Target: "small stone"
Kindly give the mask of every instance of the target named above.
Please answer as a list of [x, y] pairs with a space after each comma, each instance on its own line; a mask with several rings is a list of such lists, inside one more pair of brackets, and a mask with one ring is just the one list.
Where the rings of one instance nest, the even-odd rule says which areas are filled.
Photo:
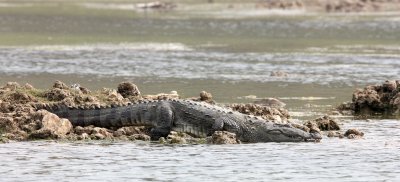
[[120, 94], [125, 98], [131, 97], [131, 96], [135, 97], [140, 95], [140, 92], [138, 88], [135, 84], [128, 82], [123, 82], [118, 85], [118, 93]]
[[205, 91], [201, 91], [200, 94], [200, 100], [203, 101], [211, 101], [212, 99], [212, 94]]

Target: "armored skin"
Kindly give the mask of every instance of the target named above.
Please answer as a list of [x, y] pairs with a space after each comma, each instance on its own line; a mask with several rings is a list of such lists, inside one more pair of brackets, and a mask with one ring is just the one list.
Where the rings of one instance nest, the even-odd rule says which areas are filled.
[[244, 114], [225, 108], [205, 103], [186, 100], [173, 99], [169, 100], [142, 101], [124, 106], [117, 106], [101, 108], [93, 108], [89, 109], [83, 108], [70, 108], [66, 106], [54, 105], [43, 108], [61, 117], [69, 119], [74, 126], [85, 126], [92, 125], [102, 127], [144, 126], [151, 126], [151, 137], [154, 141], [160, 137], [166, 137], [171, 131], [185, 132], [198, 137], [204, 137], [212, 135], [216, 131], [228, 131], [236, 134], [237, 139], [245, 143], [268, 142], [290, 142], [313, 141], [320, 140], [322, 136], [318, 133], [308, 133], [302, 130], [295, 128], [290, 125], [278, 124], [273, 123], [254, 116]]

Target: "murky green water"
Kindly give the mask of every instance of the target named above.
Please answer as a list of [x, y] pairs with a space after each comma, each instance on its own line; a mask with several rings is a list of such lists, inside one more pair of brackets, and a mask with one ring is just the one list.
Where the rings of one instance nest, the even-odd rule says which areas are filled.
[[[54, 80], [61, 80], [69, 84], [78, 83], [91, 89], [106, 87], [115, 88], [119, 82], [127, 80], [136, 83], [145, 95], [175, 90], [184, 97], [196, 96], [202, 89], [211, 92], [217, 101], [224, 103], [254, 101], [244, 96], [254, 95], [258, 98], [277, 97], [286, 103], [294, 119], [307, 119], [322, 115], [339, 103], [350, 100], [352, 91], [357, 87], [383, 82], [387, 79], [397, 79], [400, 74], [400, 17], [396, 14], [378, 14], [348, 16], [305, 13], [295, 16], [278, 16], [258, 11], [253, 14], [242, 11], [211, 11], [198, 4], [182, 6], [175, 11], [138, 11], [131, 3], [67, 2], [25, 3], [0, 2], [0, 84], [10, 81], [28, 82], [39, 88], [49, 88]], [[358, 140], [323, 139], [321, 143], [293, 144], [261, 144], [233, 146], [157, 146], [137, 143], [83, 144], [36, 142], [6, 144], [0, 146], [0, 176], [7, 181], [43, 180], [47, 181], [62, 180], [70, 181], [76, 179], [85, 180], [164, 180], [185, 181], [189, 179], [262, 181], [266, 179], [281, 180], [326, 180], [331, 179], [339, 181], [396, 181], [399, 177], [397, 153], [399, 147], [398, 120], [375, 120], [371, 122], [359, 121], [345, 121], [344, 128], [356, 127], [366, 132], [366, 139]], [[288, 73], [283, 77], [270, 76], [277, 71]]]

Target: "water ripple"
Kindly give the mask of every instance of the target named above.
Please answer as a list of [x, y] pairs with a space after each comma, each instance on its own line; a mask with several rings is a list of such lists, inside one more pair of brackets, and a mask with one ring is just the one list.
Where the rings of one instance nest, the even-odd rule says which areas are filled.
[[269, 143], [234, 145], [196, 145], [168, 146], [152, 144], [124, 143], [110, 143], [106, 145], [102, 143], [79, 143], [35, 142], [25, 142], [5, 144], [1, 145], [0, 152], [1, 161], [0, 174], [2, 181], [34, 181], [39, 179], [42, 181], [69, 180], [92, 181], [113, 181], [117, 180], [126, 181], [138, 180], [143, 181], [203, 181], [207, 180], [240, 181], [281, 181], [319, 181], [323, 180], [344, 181], [395, 181], [400, 179], [399, 151], [400, 147], [400, 129], [398, 120], [374, 120], [370, 122], [356, 121], [345, 124], [345, 128], [358, 128], [366, 133], [365, 138], [359, 140], [337, 139], [326, 138], [320, 143]]
[[[377, 83], [387, 79], [396, 79], [400, 73], [399, 66], [398, 55], [388, 54], [383, 55], [375, 54], [368, 55], [348, 54], [287, 53], [238, 53], [218, 52], [195, 50], [181, 44], [155, 44], [136, 45], [123, 45], [63, 46], [46, 46], [31, 48], [22, 47], [18, 48], [0, 48], [0, 74], [39, 74], [44, 73], [110, 76], [145, 77], [202, 79], [215, 79], [233, 81], [244, 81], [249, 80], [261, 82], [279, 81], [288, 82], [313, 83], [323, 84], [340, 83], [350, 85], [354, 84]], [[275, 71], [283, 71], [288, 73], [288, 77], [275, 77], [270, 74]]]

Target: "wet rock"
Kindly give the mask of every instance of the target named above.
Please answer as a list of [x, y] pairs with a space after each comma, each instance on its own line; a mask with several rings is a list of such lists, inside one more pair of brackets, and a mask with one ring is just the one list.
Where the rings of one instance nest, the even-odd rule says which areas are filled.
[[309, 131], [307, 132], [313, 133], [317, 133], [321, 134], [321, 132], [320, 128], [319, 128], [317, 123], [313, 122], [306, 122], [304, 125], [309, 128]]
[[137, 97], [140, 96], [140, 92], [137, 86], [134, 84], [130, 82], [123, 82], [118, 85], [118, 93], [122, 95], [125, 98], [133, 97]]
[[316, 120], [306, 122], [305, 126], [316, 126], [319, 130], [324, 131], [336, 130], [340, 130], [340, 127], [337, 120], [328, 116], [322, 116], [322, 117], [315, 119]]
[[167, 139], [168, 143], [175, 144], [185, 144], [187, 143], [186, 138], [190, 137], [185, 133], [180, 133], [173, 131], [171, 131], [169, 135], [168, 134]]
[[286, 104], [275, 98], [265, 98], [263, 99], [257, 100], [252, 103], [256, 104], [275, 108], [282, 108], [286, 106]]
[[364, 135], [365, 134], [357, 129], [348, 129], [344, 134], [344, 136], [350, 139], [355, 139], [362, 138]]
[[150, 141], [151, 139], [152, 138], [148, 135], [144, 134], [134, 134], [128, 137], [129, 140], [137, 140], [146, 141]]
[[237, 140], [236, 135], [237, 134], [225, 131], [215, 131], [208, 141], [208, 143], [215, 144], [238, 144], [241, 142]]

